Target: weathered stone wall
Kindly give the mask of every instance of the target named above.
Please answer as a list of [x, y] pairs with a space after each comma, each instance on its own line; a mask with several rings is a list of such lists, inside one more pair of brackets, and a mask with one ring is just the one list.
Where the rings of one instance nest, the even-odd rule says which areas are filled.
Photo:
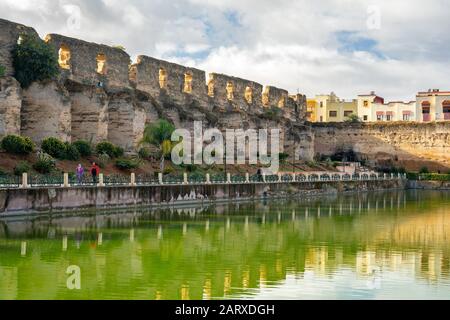
[[[132, 206], [171, 205], [184, 205], [202, 202], [197, 195], [207, 196], [206, 202], [213, 201], [243, 200], [260, 199], [268, 197], [297, 197], [324, 194], [335, 194], [341, 192], [352, 191], [357, 192], [390, 189], [405, 189], [406, 180], [382, 180], [375, 181], [325, 182], [303, 183], [241, 184], [182, 185], [142, 186], [133, 187], [129, 186], [97, 187], [48, 188], [0, 190], [0, 215], [14, 215], [40, 212], [87, 209], [92, 208], [124, 208]], [[185, 198], [190, 199], [194, 194], [197, 199], [181, 201], [176, 199]]]
[[108, 139], [108, 124], [109, 120], [108, 111], [108, 106], [109, 98], [103, 89], [94, 86], [82, 85], [75, 82], [66, 82], [66, 87], [70, 94], [71, 106], [71, 129], [72, 141], [81, 140], [85, 140], [95, 144]]
[[[61, 47], [66, 46], [70, 51], [70, 59], [69, 61], [70, 69], [61, 69], [63, 76], [80, 83], [94, 85], [101, 81], [107, 87], [129, 87], [129, 74], [130, 56], [124, 50], [108, 46], [84, 41], [55, 34], [50, 34], [46, 36], [46, 42], [50, 44], [54, 49], [57, 56]], [[104, 75], [98, 72], [97, 58], [99, 54], [104, 56], [106, 60], [105, 64]]]
[[[205, 104], [207, 98], [205, 72], [194, 68], [187, 67], [142, 55], [137, 57], [137, 63], [132, 66], [132, 79], [136, 84], [137, 89], [148, 93], [157, 98], [163, 93], [176, 103], [185, 104], [193, 98]], [[186, 75], [190, 75], [192, 79], [190, 87], [190, 92], [185, 92]], [[160, 82], [160, 69], [165, 72], [164, 76], [165, 82]]]
[[314, 151], [319, 154], [330, 155], [334, 153], [339, 149], [352, 149], [356, 152], [365, 156], [370, 160], [384, 160], [388, 159], [402, 161], [406, 164], [409, 162], [416, 162], [420, 165], [427, 161], [435, 162], [445, 166], [450, 167], [450, 122], [437, 122], [435, 123], [401, 123], [381, 124], [377, 123], [367, 124], [332, 123], [326, 124], [315, 123], [312, 127], [314, 132]]
[[12, 22], [6, 20], [0, 19], [0, 65], [5, 66], [5, 76], [12, 76], [14, 73], [12, 62], [12, 57], [11, 53], [18, 41], [21, 34], [28, 34], [33, 35], [38, 37], [37, 32], [33, 28]]
[[40, 142], [47, 137], [56, 137], [65, 141], [71, 141], [71, 101], [69, 93], [60, 83], [53, 81], [35, 82], [30, 87], [23, 91], [23, 96], [21, 116], [21, 133], [32, 138], [35, 142]]
[[20, 134], [20, 119], [22, 100], [22, 91], [19, 83], [12, 77], [5, 77], [0, 79], [0, 136], [11, 134]]
[[146, 112], [143, 106], [139, 104], [135, 97], [128, 92], [120, 92], [110, 95], [108, 107], [109, 120], [108, 127], [108, 141], [109, 141], [122, 147], [126, 150], [133, 150], [142, 138], [146, 120]]

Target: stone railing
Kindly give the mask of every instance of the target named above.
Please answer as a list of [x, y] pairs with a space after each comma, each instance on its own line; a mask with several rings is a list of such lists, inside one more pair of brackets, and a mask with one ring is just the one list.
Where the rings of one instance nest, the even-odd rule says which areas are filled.
[[206, 175], [190, 174], [185, 173], [181, 176], [163, 176], [160, 172], [157, 177], [150, 175], [137, 175], [132, 172], [129, 176], [121, 175], [111, 175], [107, 176], [100, 174], [95, 181], [89, 176], [84, 176], [79, 179], [75, 176], [65, 173], [61, 175], [29, 175], [23, 172], [22, 177], [14, 176], [6, 176], [0, 177], [0, 188], [4, 189], [21, 188], [62, 187], [70, 187], [91, 186], [95, 187], [118, 186], [175, 185], [198, 185], [221, 184], [259, 184], [292, 183], [332, 182], [397, 180], [403, 180], [407, 179], [406, 174], [394, 174], [372, 173], [355, 174], [351, 175], [345, 173], [326, 172], [322, 173], [280, 173], [276, 175], [251, 175], [247, 172], [244, 176], [227, 174], [211, 175], [207, 173]]

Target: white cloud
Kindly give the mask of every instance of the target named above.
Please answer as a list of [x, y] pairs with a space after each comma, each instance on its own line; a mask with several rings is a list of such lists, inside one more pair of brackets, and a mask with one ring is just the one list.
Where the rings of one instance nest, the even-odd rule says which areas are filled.
[[[351, 98], [359, 93], [374, 90], [390, 99], [413, 100], [415, 92], [433, 87], [449, 89], [447, 70], [450, 58], [447, 53], [450, 49], [450, 21], [447, 17], [450, 7], [450, 3], [445, 0], [430, 0], [426, 2], [419, 0], [376, 1], [362, 0], [293, 1], [287, 0], [193, 0], [153, 1], [133, 0], [125, 2], [120, 0], [76, 0], [42, 1], [37, 5], [35, 1], [23, 0], [2, 0], [0, 4], [0, 17], [34, 26], [43, 37], [47, 33], [61, 33], [91, 41], [114, 45], [120, 44], [126, 47], [131, 56], [145, 54], [192, 65], [210, 71], [225, 73], [288, 89], [292, 92], [299, 90], [309, 95], [333, 91], [345, 98]], [[66, 5], [78, 5], [82, 14], [80, 29], [67, 28], [68, 15], [64, 10]], [[380, 28], [373, 30], [367, 28], [368, 8], [371, 4], [380, 8]], [[344, 51], [336, 33], [344, 31], [352, 32], [352, 42], [347, 43]]]

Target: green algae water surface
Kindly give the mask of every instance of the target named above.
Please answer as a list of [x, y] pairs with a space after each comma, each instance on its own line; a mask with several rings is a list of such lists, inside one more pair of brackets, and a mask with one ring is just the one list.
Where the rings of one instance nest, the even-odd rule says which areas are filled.
[[29, 218], [0, 218], [0, 299], [276, 299], [450, 299], [450, 192], [412, 192], [365, 193], [298, 201], [281, 201], [238, 203], [185, 209], [137, 210], [131, 209], [124, 212], [96, 213], [76, 215], [51, 215]]

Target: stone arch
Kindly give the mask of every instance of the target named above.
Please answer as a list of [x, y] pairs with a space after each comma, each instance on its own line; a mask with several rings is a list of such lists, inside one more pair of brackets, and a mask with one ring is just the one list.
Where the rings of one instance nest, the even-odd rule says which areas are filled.
[[167, 72], [164, 68], [160, 68], [159, 71], [159, 84], [161, 89], [163, 89], [167, 88], [167, 81], [168, 75], [167, 77]]
[[71, 53], [70, 49], [67, 45], [63, 44], [62, 44], [58, 52], [58, 61], [60, 68], [68, 70], [70, 70], [70, 65]]
[[190, 72], [186, 72], [184, 76], [184, 85], [183, 92], [188, 93], [192, 93], [192, 87], [193, 77], [191, 73]]
[[247, 86], [245, 90], [245, 95], [244, 93], [245, 99], [246, 100], [248, 104], [252, 104], [253, 100], [253, 91], [251, 87]]
[[286, 97], [281, 97], [278, 102], [278, 107], [280, 108], [284, 108], [286, 104]]
[[263, 106], [269, 106], [269, 91], [270, 91], [269, 87], [266, 86], [264, 89], [264, 91], [262, 93], [262, 102]]
[[234, 100], [234, 84], [230, 81], [228, 81], [226, 85], [226, 87], [227, 99], [231, 101]]
[[209, 74], [209, 79], [207, 84], [208, 92], [208, 96], [213, 97], [214, 97], [215, 85], [214, 76], [211, 74]]
[[96, 58], [97, 67], [96, 70], [97, 73], [102, 75], [106, 75], [106, 69], [107, 59], [105, 54], [101, 53], [99, 53]]

